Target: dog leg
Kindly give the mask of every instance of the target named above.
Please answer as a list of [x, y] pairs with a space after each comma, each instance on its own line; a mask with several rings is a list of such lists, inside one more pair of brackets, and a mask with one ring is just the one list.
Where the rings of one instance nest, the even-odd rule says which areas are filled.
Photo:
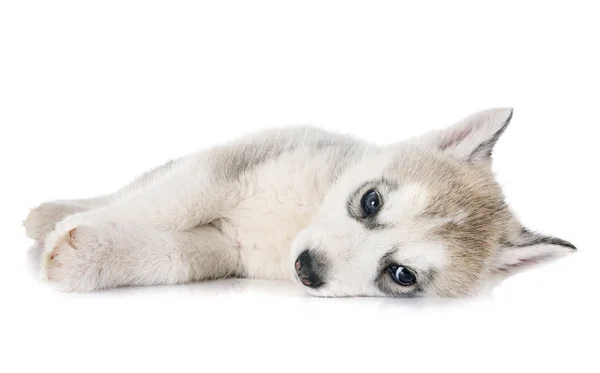
[[180, 284], [202, 279], [220, 278], [242, 274], [243, 269], [234, 243], [213, 226], [202, 226], [183, 232], [169, 232], [146, 226], [121, 220], [113, 221], [89, 221], [81, 220], [76, 226], [64, 221], [59, 223], [55, 231], [48, 237], [42, 258], [41, 278], [66, 291], [89, 291], [123, 286], [140, 285]]
[[26, 218], [23, 222], [28, 237], [34, 239], [37, 243], [42, 244], [49, 233], [53, 231], [57, 223], [74, 214], [89, 211], [99, 207], [103, 207], [124, 196], [142, 190], [160, 178], [168, 174], [176, 165], [177, 161], [171, 161], [145, 173], [117, 191], [111, 194], [88, 199], [66, 200], [61, 200], [46, 202], [31, 210]]
[[133, 192], [120, 196], [108, 205], [85, 212], [73, 215], [66, 219], [75, 223], [79, 220], [109, 221], [124, 220], [155, 227], [167, 231], [184, 231], [200, 225], [205, 225], [222, 217], [225, 210], [235, 205], [239, 199], [240, 193], [240, 182], [233, 180], [228, 180], [216, 177], [212, 166], [200, 157], [189, 159], [179, 164], [168, 173], [155, 178], [151, 183]]

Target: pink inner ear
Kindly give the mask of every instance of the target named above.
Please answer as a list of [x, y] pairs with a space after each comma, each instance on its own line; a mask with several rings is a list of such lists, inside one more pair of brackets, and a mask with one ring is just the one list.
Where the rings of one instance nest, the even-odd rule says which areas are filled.
[[439, 149], [443, 151], [452, 146], [456, 145], [462, 141], [471, 133], [473, 128], [470, 126], [466, 127], [453, 132], [450, 136], [447, 136], [439, 146]]

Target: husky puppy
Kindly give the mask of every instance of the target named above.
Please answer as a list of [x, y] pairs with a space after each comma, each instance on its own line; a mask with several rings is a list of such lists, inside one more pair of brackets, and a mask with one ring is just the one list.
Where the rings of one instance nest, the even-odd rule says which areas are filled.
[[532, 232], [521, 225], [507, 205], [491, 170], [492, 149], [512, 118], [512, 109], [500, 108], [478, 112], [447, 128], [389, 146], [376, 146], [351, 137], [305, 126], [265, 131], [170, 162], [147, 173], [115, 193], [91, 199], [47, 202], [32, 210], [24, 223], [27, 235], [42, 245], [41, 277], [64, 291], [86, 291], [132, 285], [176, 284], [227, 277], [242, 277], [294, 281], [314, 296], [458, 296], [474, 294], [494, 271], [509, 269], [527, 262], [559, 256], [576, 250], [570, 242]]

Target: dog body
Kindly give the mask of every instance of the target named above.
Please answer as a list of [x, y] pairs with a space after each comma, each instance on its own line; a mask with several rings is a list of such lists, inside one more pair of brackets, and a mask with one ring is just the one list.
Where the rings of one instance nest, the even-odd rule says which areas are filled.
[[493, 147], [513, 116], [511, 109], [494, 109], [475, 114], [448, 128], [384, 147], [307, 126], [265, 131], [170, 162], [147, 173], [113, 194], [86, 200], [48, 202], [33, 210], [24, 223], [28, 236], [43, 244], [41, 277], [64, 290], [83, 291], [129, 285], [172, 284], [232, 276], [295, 281], [315, 296], [404, 296], [427, 295], [455, 296], [475, 293], [492, 271], [512, 267], [526, 261], [566, 254], [575, 248], [570, 242], [534, 233], [522, 227], [509, 209], [491, 171], [491, 155]]

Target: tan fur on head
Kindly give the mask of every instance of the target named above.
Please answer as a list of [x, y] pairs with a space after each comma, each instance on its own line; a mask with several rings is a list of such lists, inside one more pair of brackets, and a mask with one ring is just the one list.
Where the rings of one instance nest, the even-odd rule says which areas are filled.
[[570, 252], [576, 248], [566, 241], [533, 233], [523, 227], [506, 205], [501, 189], [497, 183], [490, 167], [493, 147], [510, 122], [513, 111], [508, 109], [494, 109], [474, 114], [444, 131], [429, 136], [429, 145], [450, 159], [431, 159], [425, 167], [398, 167], [404, 170], [412, 170], [423, 179], [428, 181], [435, 192], [426, 213], [434, 216], [450, 216], [463, 213], [465, 217], [459, 222], [451, 221], [437, 228], [434, 233], [442, 238], [448, 246], [451, 260], [432, 287], [435, 294], [453, 296], [469, 294], [477, 290], [491, 271], [513, 267], [532, 260], [543, 259]]
[[[472, 115], [447, 129], [426, 134], [420, 138], [389, 147], [383, 153], [367, 158], [346, 172], [326, 197], [322, 211], [318, 218], [301, 233], [294, 246], [297, 253], [308, 248], [328, 256], [327, 284], [318, 289], [309, 289], [310, 294], [318, 295], [388, 295], [397, 296], [416, 295], [461, 296], [475, 293], [494, 270], [508, 268], [530, 260], [554, 256], [573, 250], [574, 246], [563, 240], [535, 234], [523, 228], [506, 205], [503, 194], [491, 170], [491, 158], [494, 145], [507, 127], [512, 117], [512, 109], [493, 109]], [[375, 221], [361, 221], [359, 197], [369, 190], [376, 190], [381, 197], [382, 206]], [[386, 265], [409, 267], [419, 282], [411, 286], [401, 286], [389, 280]], [[343, 214], [344, 204], [348, 204], [349, 217]]]
[[430, 192], [430, 201], [423, 215], [428, 218], [446, 219], [444, 223], [432, 230], [430, 234], [442, 240], [448, 249], [449, 261], [445, 269], [438, 272], [436, 281], [432, 283], [431, 292], [440, 295], [462, 295], [470, 293], [477, 289], [484, 279], [486, 269], [510, 216], [501, 191], [488, 167], [472, 165], [434, 153], [421, 152], [421, 154], [400, 154], [393, 166], [398, 179], [418, 182], [426, 186]]
[[422, 178], [431, 181], [435, 193], [427, 212], [434, 216], [447, 216], [464, 212], [465, 216], [459, 223], [451, 221], [436, 229], [435, 234], [441, 236], [448, 246], [451, 260], [434, 285], [435, 294], [453, 296], [469, 294], [477, 290], [491, 271], [513, 267], [532, 260], [543, 259], [570, 252], [576, 248], [566, 241], [533, 233], [523, 227], [506, 205], [501, 189], [497, 183], [491, 169], [493, 147], [510, 122], [513, 113], [512, 109], [493, 109], [474, 114], [441, 133], [429, 134], [429, 144], [451, 159], [430, 161], [427, 167], [421, 167], [422, 172], [430, 174]]

